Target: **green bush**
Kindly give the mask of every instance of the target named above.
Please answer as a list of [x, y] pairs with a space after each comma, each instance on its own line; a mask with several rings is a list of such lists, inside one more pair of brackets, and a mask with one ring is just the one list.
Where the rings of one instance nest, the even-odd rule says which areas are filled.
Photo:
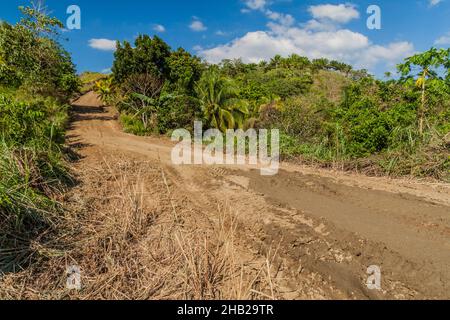
[[13, 269], [18, 265], [23, 267], [32, 253], [30, 242], [39, 237], [44, 230], [48, 231], [59, 218], [59, 208], [56, 202], [52, 199], [52, 195], [60, 192], [63, 187], [72, 180], [65, 166], [61, 149], [64, 141], [64, 131], [67, 120], [67, 107], [62, 106], [53, 98], [41, 98], [25, 101], [17, 98], [12, 90], [0, 94], [0, 247], [8, 253], [0, 256], [0, 271], [8, 271]]
[[41, 144], [47, 148], [51, 148], [64, 142], [64, 129], [67, 119], [67, 107], [63, 107], [53, 98], [41, 98], [26, 102], [18, 101], [13, 98], [0, 94], [0, 136], [9, 144], [15, 144], [25, 146]]
[[342, 125], [348, 146], [348, 153], [353, 157], [361, 157], [382, 151], [387, 148], [391, 129], [391, 124], [386, 114], [378, 110], [377, 106], [371, 101], [366, 99], [354, 103], [346, 110], [338, 110], [338, 122]]
[[122, 124], [123, 130], [127, 133], [133, 134], [139, 136], [145, 136], [151, 134], [153, 129], [151, 128], [146, 128], [140, 119], [125, 113], [122, 113], [119, 118], [120, 123]]

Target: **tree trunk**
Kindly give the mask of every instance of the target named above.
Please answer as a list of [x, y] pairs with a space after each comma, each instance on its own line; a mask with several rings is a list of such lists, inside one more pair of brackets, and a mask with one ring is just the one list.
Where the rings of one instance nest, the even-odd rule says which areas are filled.
[[419, 112], [418, 117], [419, 115], [419, 131], [420, 135], [423, 135], [424, 131], [424, 118], [425, 114], [426, 94], [426, 79], [427, 73], [425, 70], [423, 76], [422, 91], [421, 106]]

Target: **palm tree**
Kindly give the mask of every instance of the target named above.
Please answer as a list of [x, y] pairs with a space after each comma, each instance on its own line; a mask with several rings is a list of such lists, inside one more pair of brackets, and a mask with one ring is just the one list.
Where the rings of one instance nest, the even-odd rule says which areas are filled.
[[222, 76], [214, 67], [205, 72], [201, 79], [196, 83], [196, 94], [204, 115], [204, 117], [212, 128], [216, 128], [224, 132], [229, 129], [243, 128], [245, 121], [249, 114], [248, 109], [247, 102], [238, 98], [238, 92], [233, 82], [228, 78]]

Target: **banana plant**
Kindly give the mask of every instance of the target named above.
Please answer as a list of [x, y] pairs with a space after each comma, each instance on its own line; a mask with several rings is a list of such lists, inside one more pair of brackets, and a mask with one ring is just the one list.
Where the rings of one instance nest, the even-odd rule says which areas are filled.
[[113, 98], [114, 90], [112, 82], [113, 81], [112, 77], [108, 77], [110, 78], [100, 80], [95, 82], [94, 90], [99, 96], [102, 102], [106, 105], [110, 104], [111, 103]]

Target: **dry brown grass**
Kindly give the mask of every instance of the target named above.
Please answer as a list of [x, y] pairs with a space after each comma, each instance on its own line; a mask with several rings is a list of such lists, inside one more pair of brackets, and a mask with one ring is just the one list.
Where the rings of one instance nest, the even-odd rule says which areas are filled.
[[[226, 204], [221, 204], [207, 212], [197, 209], [188, 195], [171, 182], [164, 169], [156, 163], [136, 162], [122, 159], [101, 161], [92, 168], [80, 168], [80, 178], [83, 183], [69, 194], [64, 202], [68, 209], [62, 223], [58, 228], [60, 232], [48, 247], [40, 249], [41, 258], [27, 269], [17, 273], [5, 275], [0, 281], [0, 298], [5, 299], [266, 299], [275, 297], [271, 268], [273, 258], [257, 259], [237, 239], [238, 225], [235, 214]], [[82, 291], [70, 291], [65, 288], [67, 266], [76, 265], [81, 267]]]

